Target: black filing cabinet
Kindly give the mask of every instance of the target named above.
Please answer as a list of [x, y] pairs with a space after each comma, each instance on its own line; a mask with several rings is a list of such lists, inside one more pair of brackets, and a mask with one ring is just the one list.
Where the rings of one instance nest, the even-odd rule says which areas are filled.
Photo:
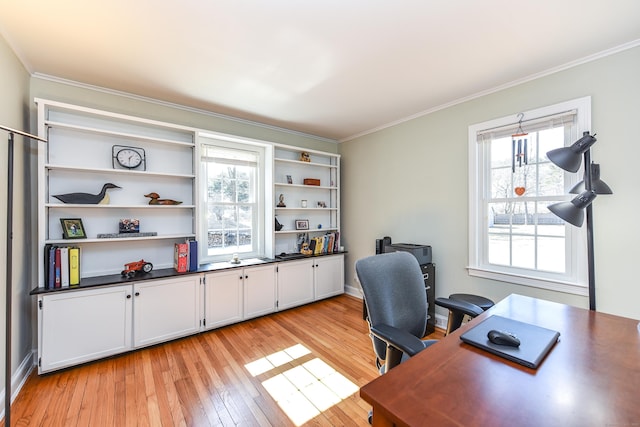
[[435, 330], [436, 323], [435, 310], [435, 264], [431, 263], [420, 265], [424, 279], [427, 297], [427, 302], [428, 306], [427, 311], [428, 317], [425, 335], [432, 334]]

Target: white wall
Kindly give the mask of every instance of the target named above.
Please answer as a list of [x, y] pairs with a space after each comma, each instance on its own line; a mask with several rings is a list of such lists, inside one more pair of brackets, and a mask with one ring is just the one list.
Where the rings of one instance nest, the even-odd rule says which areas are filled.
[[601, 176], [613, 189], [614, 195], [598, 197], [594, 203], [595, 262], [598, 310], [640, 319], [640, 284], [636, 277], [636, 263], [640, 258], [640, 223], [637, 219], [640, 206], [636, 185], [640, 159], [640, 138], [637, 134], [637, 121], [640, 117], [640, 46], [447, 108], [413, 120], [341, 144], [342, 164], [342, 214], [343, 242], [349, 252], [346, 258], [346, 283], [353, 286], [353, 264], [359, 258], [373, 254], [375, 239], [387, 235], [395, 242], [432, 244], [436, 269], [436, 296], [445, 296], [454, 292], [476, 293], [498, 300], [514, 292], [588, 308], [588, 298], [472, 277], [467, 274], [468, 250], [468, 169], [467, 134], [469, 125], [584, 96], [592, 96], [592, 133], [597, 133], [598, 141], [592, 150], [592, 160], [601, 164]]
[[[32, 270], [29, 257], [32, 236], [30, 225], [29, 187], [30, 175], [29, 162], [30, 150], [36, 145], [31, 141], [16, 135], [14, 139], [13, 214], [12, 285], [12, 373], [15, 373], [21, 362], [30, 357], [32, 347], [31, 338], [31, 299], [29, 295]], [[0, 104], [0, 124], [16, 129], [28, 131], [27, 106], [29, 75], [0, 35], [0, 93], [2, 97]], [[3, 309], [0, 322], [2, 334], [0, 361], [3, 368], [0, 374], [4, 391], [5, 341], [5, 288], [7, 244], [7, 166], [8, 154], [7, 133], [0, 130], [0, 281], [3, 285], [1, 290], [0, 305]]]

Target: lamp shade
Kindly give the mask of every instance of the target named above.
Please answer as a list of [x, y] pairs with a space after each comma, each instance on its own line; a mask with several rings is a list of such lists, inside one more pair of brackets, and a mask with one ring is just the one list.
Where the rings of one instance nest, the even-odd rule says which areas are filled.
[[548, 206], [548, 209], [557, 216], [567, 222], [575, 226], [581, 227], [584, 221], [584, 209], [591, 204], [596, 197], [596, 192], [592, 190], [593, 191], [584, 191], [569, 202], [562, 202], [551, 205]]
[[[599, 195], [609, 194], [613, 194], [611, 189], [605, 182], [600, 179], [600, 164], [591, 163], [591, 189]], [[577, 194], [581, 193], [586, 189], [584, 180], [574, 186], [569, 192], [572, 194]], [[585, 175], [585, 179], [587, 179], [586, 174]]]
[[569, 147], [564, 147], [552, 150], [546, 153], [549, 160], [564, 170], [571, 172], [577, 172], [580, 167], [582, 159], [582, 154], [592, 146], [597, 140], [594, 136], [590, 135], [589, 132], [584, 132], [583, 137], [578, 140]]

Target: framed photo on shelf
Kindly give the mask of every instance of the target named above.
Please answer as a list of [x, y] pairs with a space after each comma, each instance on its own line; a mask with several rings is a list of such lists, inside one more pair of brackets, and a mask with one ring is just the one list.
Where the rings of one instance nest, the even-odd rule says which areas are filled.
[[292, 176], [290, 175], [286, 175], [287, 183], [288, 184], [293, 184]]
[[60, 221], [62, 226], [63, 234], [63, 239], [78, 239], [87, 238], [85, 230], [81, 218], [61, 218]]
[[309, 220], [305, 219], [303, 220], [295, 220], [295, 224], [296, 230], [309, 230]]

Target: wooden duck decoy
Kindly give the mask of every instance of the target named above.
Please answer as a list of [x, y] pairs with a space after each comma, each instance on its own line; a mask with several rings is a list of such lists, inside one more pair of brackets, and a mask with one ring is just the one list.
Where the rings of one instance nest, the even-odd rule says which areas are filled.
[[152, 192], [150, 193], [145, 195], [145, 197], [149, 197], [151, 199], [149, 202], [150, 205], [177, 205], [182, 203], [181, 201], [177, 201], [169, 199], [160, 199], [160, 197], [158, 193]]
[[106, 190], [116, 188], [122, 188], [112, 183], [107, 183], [103, 185], [102, 189], [99, 194], [81, 193], [82, 192], [53, 195], [53, 196], [64, 203], [75, 204], [109, 204], [110, 199]]

